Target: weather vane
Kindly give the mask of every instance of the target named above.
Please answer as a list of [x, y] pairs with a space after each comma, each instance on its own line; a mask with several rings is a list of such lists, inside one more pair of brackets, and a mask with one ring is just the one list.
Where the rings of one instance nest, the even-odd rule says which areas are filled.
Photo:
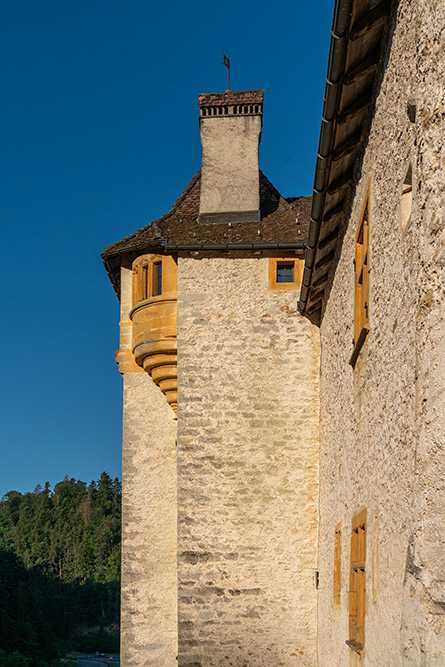
[[222, 64], [226, 66], [228, 69], [228, 90], [230, 90], [230, 56], [226, 56], [223, 51], [223, 62]]

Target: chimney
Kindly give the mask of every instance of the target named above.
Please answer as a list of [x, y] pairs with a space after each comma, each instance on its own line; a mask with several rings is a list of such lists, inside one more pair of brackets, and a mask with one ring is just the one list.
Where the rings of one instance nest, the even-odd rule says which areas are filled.
[[202, 223], [221, 222], [256, 222], [260, 220], [259, 185], [259, 145], [261, 138], [263, 99], [263, 90], [237, 91], [229, 90], [223, 93], [199, 94], [200, 129], [203, 152], [202, 162], [200, 204], [198, 221]]

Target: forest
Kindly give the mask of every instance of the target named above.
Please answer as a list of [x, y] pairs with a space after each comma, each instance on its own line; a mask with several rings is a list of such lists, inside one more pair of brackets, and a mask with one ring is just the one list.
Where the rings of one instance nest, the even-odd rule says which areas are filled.
[[0, 502], [0, 667], [46, 667], [67, 664], [63, 657], [73, 650], [119, 652], [121, 507], [121, 483], [104, 472], [99, 480], [88, 483], [66, 477], [51, 490], [48, 483], [24, 494], [14, 491], [7, 492]]

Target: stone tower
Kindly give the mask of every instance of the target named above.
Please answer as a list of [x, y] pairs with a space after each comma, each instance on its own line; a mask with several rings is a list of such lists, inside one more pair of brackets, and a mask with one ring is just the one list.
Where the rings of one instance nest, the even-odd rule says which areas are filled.
[[203, 165], [168, 213], [106, 249], [102, 259], [121, 302], [120, 347], [116, 356], [124, 382], [123, 479], [122, 660], [123, 667], [223, 666], [313, 666], [316, 662], [316, 551], [318, 512], [318, 331], [297, 312], [311, 201], [306, 197], [284, 199], [259, 169], [258, 154], [262, 123], [263, 90], [202, 94], [199, 99]]

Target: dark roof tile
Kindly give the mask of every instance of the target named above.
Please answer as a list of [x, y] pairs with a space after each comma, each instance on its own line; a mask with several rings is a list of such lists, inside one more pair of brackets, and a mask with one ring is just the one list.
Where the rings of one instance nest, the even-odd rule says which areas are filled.
[[229, 227], [228, 223], [198, 223], [199, 202], [201, 177], [200, 170], [192, 180], [168, 213], [121, 240], [105, 248], [105, 256], [117, 253], [136, 250], [149, 246], [158, 246], [168, 244], [188, 245], [193, 244], [209, 244], [268, 243], [279, 243], [306, 242], [310, 217], [311, 197], [283, 198], [260, 170], [260, 199], [261, 221], [253, 223], [234, 223]]

